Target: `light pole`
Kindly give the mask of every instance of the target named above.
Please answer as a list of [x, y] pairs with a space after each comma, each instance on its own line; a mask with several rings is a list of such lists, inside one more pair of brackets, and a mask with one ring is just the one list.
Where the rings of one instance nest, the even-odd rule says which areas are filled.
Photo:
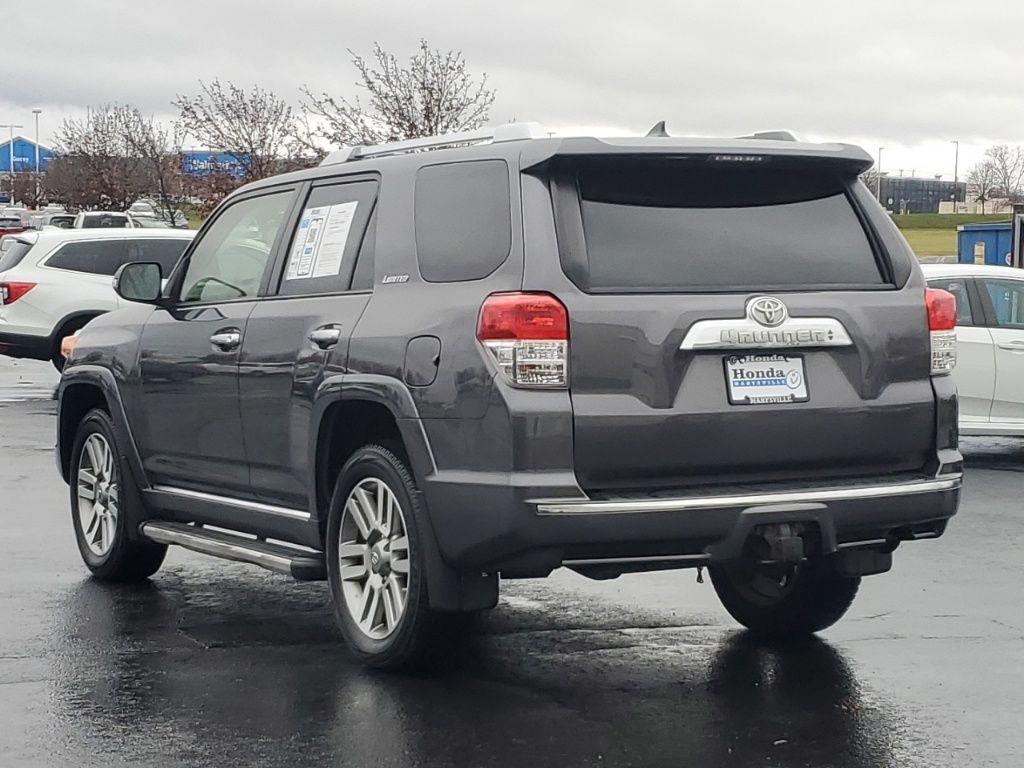
[[876, 198], [881, 205], [881, 171], [882, 153], [885, 147], [878, 147], [878, 160], [876, 168]]
[[954, 176], [954, 182], [958, 184], [958, 166], [959, 144], [959, 140], [953, 140], [949, 141], [955, 145], [955, 153]]
[[10, 132], [9, 147], [9, 157], [10, 167], [9, 167], [11, 182], [11, 190], [10, 205], [14, 204], [15, 181], [14, 172], [14, 152], [13, 148], [14, 134], [13, 132], [15, 128], [22, 128], [25, 126], [18, 124], [1, 124], [0, 128], [8, 128]]
[[40, 162], [39, 137], [39, 119], [42, 112], [42, 108], [35, 108], [32, 110], [35, 120], [35, 167], [34, 190], [35, 206], [38, 210], [39, 205], [40, 191], [39, 184]]

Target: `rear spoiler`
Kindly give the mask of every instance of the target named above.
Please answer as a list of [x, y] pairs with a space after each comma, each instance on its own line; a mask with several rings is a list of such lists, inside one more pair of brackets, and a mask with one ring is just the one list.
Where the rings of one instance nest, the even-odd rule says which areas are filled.
[[852, 174], [860, 174], [873, 166], [873, 158], [859, 146], [837, 143], [811, 143], [782, 139], [747, 138], [731, 139], [714, 139], [659, 137], [604, 139], [580, 137], [539, 139], [526, 143], [521, 154], [521, 168], [524, 172], [540, 170], [554, 159], [563, 157], [638, 156], [663, 155], [669, 157], [703, 157], [713, 160], [740, 162], [779, 159], [828, 163]]

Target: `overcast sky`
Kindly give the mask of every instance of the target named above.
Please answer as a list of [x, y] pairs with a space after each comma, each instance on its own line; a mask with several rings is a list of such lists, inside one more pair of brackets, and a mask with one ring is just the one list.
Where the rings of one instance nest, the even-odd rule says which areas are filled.
[[43, 108], [41, 135], [45, 143], [63, 116], [81, 114], [88, 104], [128, 102], [159, 116], [171, 116], [170, 100], [178, 93], [194, 93], [199, 78], [260, 84], [297, 103], [300, 85], [348, 96], [356, 91], [346, 48], [366, 53], [375, 41], [405, 56], [422, 36], [436, 47], [462, 49], [472, 70], [486, 73], [497, 94], [492, 120], [536, 120], [559, 132], [591, 131], [603, 135], [643, 133], [660, 118], [678, 135], [734, 135], [766, 128], [789, 128], [807, 138], [858, 142], [874, 155], [884, 145], [883, 169], [953, 177], [954, 139], [961, 141], [961, 176], [991, 143], [1024, 143], [1024, 1], [990, 0], [980, 3], [944, 0], [785, 1], [624, 0], [406, 1], [173, 0], [159, 4], [108, 0], [52, 0], [19, 6], [20, 31], [8, 29], [0, 47], [0, 123], [25, 123], [22, 133], [32, 136], [32, 107]]

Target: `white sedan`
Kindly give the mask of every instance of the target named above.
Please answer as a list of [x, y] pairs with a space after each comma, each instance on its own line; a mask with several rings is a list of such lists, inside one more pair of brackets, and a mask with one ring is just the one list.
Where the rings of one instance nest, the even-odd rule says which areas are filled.
[[958, 361], [953, 373], [959, 396], [959, 421], [961, 433], [967, 435], [1024, 435], [1024, 269], [974, 264], [924, 264], [922, 268], [929, 287], [945, 289], [957, 298], [957, 343]]

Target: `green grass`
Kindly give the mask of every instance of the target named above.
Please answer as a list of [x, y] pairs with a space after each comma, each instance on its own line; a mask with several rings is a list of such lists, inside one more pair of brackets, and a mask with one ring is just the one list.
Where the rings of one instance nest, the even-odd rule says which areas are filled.
[[1005, 214], [905, 214], [892, 216], [893, 221], [906, 235], [906, 230], [919, 229], [932, 230], [949, 229], [955, 232], [957, 226], [970, 223], [997, 222], [1005, 222], [1010, 220], [1010, 216]]
[[948, 256], [957, 254], [957, 232], [955, 228], [950, 229], [928, 228], [904, 228], [902, 232], [917, 256]]
[[892, 216], [893, 220], [907, 239], [917, 256], [951, 256], [957, 254], [957, 226], [973, 223], [984, 223], [1007, 222], [1010, 217], [1006, 214], [906, 214]]
[[199, 229], [204, 221], [206, 217], [198, 212], [193, 206], [186, 206], [184, 212], [190, 229]]

